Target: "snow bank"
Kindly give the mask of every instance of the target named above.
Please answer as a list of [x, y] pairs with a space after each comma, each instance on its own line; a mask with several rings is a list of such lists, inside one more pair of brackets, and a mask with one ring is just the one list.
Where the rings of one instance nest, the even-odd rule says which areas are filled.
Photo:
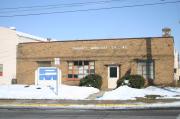
[[[147, 95], [158, 95], [163, 96], [160, 98], [173, 98], [180, 99], [180, 88], [174, 88], [170, 87], [166, 88], [161, 88], [153, 86], [148, 87], [144, 89], [137, 89], [126, 86], [122, 86], [112, 91], [107, 92], [103, 95], [104, 96], [98, 99], [103, 100], [135, 100], [137, 96], [138, 97], [145, 97]], [[175, 97], [176, 96], [178, 97]]]
[[60, 95], [59, 95], [61, 99], [85, 99], [91, 94], [99, 92], [99, 90], [95, 88], [91, 87], [85, 87], [71, 86], [63, 85], [60, 89]]
[[[62, 85], [59, 89], [59, 95], [57, 96], [52, 88], [45, 86], [38, 85], [40, 86], [31, 85], [28, 87], [25, 86], [27, 85], [4, 85], [0, 86], [0, 99], [65, 99], [80, 100], [85, 99], [91, 94], [99, 92], [99, 90], [95, 88], [91, 87], [84, 87], [72, 86]], [[135, 100], [137, 96], [138, 97], [144, 97], [147, 95], [158, 95], [163, 96], [159, 98], [169, 98], [180, 99], [180, 88], [173, 88], [171, 87], [161, 88], [153, 86], [148, 87], [144, 89], [139, 89], [131, 88], [127, 86], [122, 86], [112, 91], [107, 92], [101, 97], [97, 99], [100, 100]]]
[[95, 88], [89, 87], [85, 87], [71, 86], [63, 85], [59, 88], [59, 92], [60, 92], [58, 96], [55, 94], [53, 90], [49, 87], [44, 86], [40, 86], [30, 85], [29, 87], [25, 87], [25, 85], [2, 85], [4, 86], [0, 86], [0, 99], [71, 99], [73, 100], [86, 99], [90, 94], [97, 93], [99, 90]]

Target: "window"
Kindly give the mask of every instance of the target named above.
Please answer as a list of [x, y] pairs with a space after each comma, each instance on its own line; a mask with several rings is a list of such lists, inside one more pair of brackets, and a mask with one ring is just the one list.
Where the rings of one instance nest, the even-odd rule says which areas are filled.
[[177, 73], [177, 69], [175, 67], [174, 69], [174, 73]]
[[90, 74], [94, 74], [95, 73], [94, 62], [95, 61], [72, 61], [68, 62], [68, 78], [71, 79], [80, 79]]
[[3, 64], [0, 64], [0, 76], [3, 76]]
[[147, 61], [147, 60], [143, 61], [138, 61], [138, 67], [137, 72], [140, 76], [141, 75], [146, 79], [154, 79], [154, 62], [151, 60]]
[[117, 67], [110, 67], [110, 78], [117, 78]]
[[51, 61], [37, 61], [39, 67], [51, 67]]

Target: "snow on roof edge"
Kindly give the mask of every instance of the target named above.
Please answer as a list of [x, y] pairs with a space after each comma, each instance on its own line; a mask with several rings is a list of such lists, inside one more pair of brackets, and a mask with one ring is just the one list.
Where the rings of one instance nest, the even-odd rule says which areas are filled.
[[36, 40], [43, 41], [47, 41], [47, 39], [45, 38], [40, 37], [32, 35], [18, 31], [16, 31], [16, 34], [22, 37], [30, 38]]

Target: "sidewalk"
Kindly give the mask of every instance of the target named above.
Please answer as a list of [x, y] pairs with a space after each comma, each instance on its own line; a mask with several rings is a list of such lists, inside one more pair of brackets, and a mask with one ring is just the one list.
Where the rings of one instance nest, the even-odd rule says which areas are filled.
[[180, 100], [172, 100], [168, 99], [170, 100], [157, 100], [149, 102], [136, 101], [126, 100], [128, 101], [112, 100], [103, 100], [105, 101], [97, 100], [0, 100], [0, 109], [12, 109], [16, 108], [27, 109], [78, 109], [76, 108], [81, 109], [147, 109], [170, 108], [180, 108]]

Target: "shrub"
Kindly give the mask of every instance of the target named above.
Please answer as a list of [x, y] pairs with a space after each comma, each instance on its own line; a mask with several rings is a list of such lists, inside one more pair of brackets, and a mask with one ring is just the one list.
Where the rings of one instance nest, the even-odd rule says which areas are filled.
[[125, 82], [129, 80], [129, 76], [131, 75], [126, 75], [128, 76], [124, 76], [117, 81], [117, 88], [120, 86], [125, 85], [129, 85], [127, 84], [129, 83]]
[[124, 80], [123, 79], [119, 79], [118, 81], [117, 79], [117, 88], [123, 85]]
[[140, 88], [144, 87], [145, 81], [145, 79], [140, 75], [131, 75], [129, 81], [129, 86], [133, 88]]
[[100, 89], [102, 85], [102, 77], [100, 75], [96, 74], [92, 74], [88, 75], [81, 79], [80, 82], [79, 86], [93, 87], [96, 88]]
[[124, 85], [127, 85], [133, 88], [142, 88], [144, 86], [145, 82], [144, 78], [140, 75], [127, 75], [123, 77], [117, 81], [117, 87]]

